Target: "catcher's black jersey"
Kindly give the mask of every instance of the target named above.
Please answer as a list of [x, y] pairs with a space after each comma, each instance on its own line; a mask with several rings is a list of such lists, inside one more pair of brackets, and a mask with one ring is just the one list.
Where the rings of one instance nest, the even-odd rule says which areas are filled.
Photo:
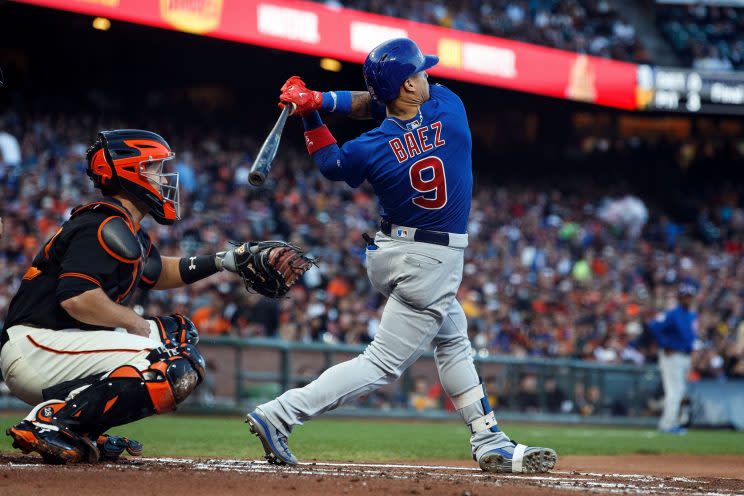
[[[151, 243], [148, 235], [134, 223], [128, 213], [116, 199], [107, 198], [103, 201], [81, 206], [74, 209], [70, 219], [43, 245], [24, 276], [18, 292], [11, 301], [2, 334], [0, 344], [7, 340], [6, 329], [14, 325], [21, 324], [50, 329], [87, 329], [96, 328], [75, 320], [61, 307], [60, 302], [99, 287], [116, 303], [126, 304], [137, 285], [150, 289], [156, 282], [143, 277], [143, 270], [149, 257], [157, 257], [159, 266], [159, 253]], [[110, 232], [103, 227], [108, 223], [127, 229], [125, 241], [130, 242], [128, 253], [105, 236]]]

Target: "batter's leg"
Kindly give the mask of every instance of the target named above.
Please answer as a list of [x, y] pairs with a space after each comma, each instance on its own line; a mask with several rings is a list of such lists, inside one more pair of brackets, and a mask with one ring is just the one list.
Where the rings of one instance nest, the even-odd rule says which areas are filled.
[[[435, 360], [443, 388], [452, 399], [463, 420], [472, 430], [471, 443], [473, 456], [476, 460], [484, 453], [492, 449], [511, 446], [510, 439], [498, 428], [495, 419], [486, 426], [486, 416], [492, 411], [482, 387], [473, 361], [471, 345], [467, 335], [467, 323], [465, 314], [459, 302], [454, 300], [439, 332], [433, 341]], [[474, 425], [484, 429], [473, 429]]]
[[326, 370], [314, 381], [304, 387], [290, 390], [274, 400], [259, 406], [247, 419], [253, 430], [259, 430], [258, 434], [267, 449], [267, 456], [272, 456], [269, 452], [272, 446], [280, 451], [281, 460], [271, 460], [286, 463], [297, 463], [284, 444], [293, 427], [371, 391], [398, 379], [404, 370], [418, 359], [441, 327], [443, 315], [432, 311], [423, 314], [391, 296], [385, 306], [377, 334], [364, 353], [353, 359], [336, 365]]
[[472, 455], [483, 470], [494, 472], [546, 472], [554, 467], [556, 460], [556, 453], [550, 448], [530, 447], [512, 442], [499, 428], [490, 404], [481, 384], [473, 361], [470, 342], [467, 335], [467, 321], [461, 305], [454, 300], [433, 343], [435, 347], [435, 360], [442, 385], [451, 398], [458, 412], [470, 429]]

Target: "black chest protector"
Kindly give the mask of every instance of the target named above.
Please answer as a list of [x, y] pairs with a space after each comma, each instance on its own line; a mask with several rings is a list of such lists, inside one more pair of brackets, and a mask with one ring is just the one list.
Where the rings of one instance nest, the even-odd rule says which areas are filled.
[[82, 213], [91, 211], [108, 215], [101, 223], [98, 229], [98, 242], [107, 254], [121, 263], [119, 268], [120, 276], [116, 285], [102, 288], [114, 302], [126, 304], [136, 286], [148, 289], [154, 287], [160, 275], [162, 267], [159, 253], [144, 230], [138, 229], [127, 211], [118, 204], [108, 201], [98, 201], [75, 208], [71, 214], [71, 221]]

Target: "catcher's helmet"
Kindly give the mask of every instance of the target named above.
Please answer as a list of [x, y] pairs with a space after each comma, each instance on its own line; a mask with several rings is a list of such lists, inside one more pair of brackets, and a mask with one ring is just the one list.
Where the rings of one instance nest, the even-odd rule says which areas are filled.
[[171, 224], [180, 217], [178, 173], [163, 173], [163, 167], [165, 162], [173, 159], [175, 155], [166, 141], [159, 135], [149, 131], [123, 129], [125, 130], [103, 131], [99, 133], [96, 140], [89, 148], [86, 154], [88, 165], [86, 172], [96, 187], [109, 196], [124, 191], [145, 204], [149, 209], [150, 214], [159, 224]]
[[408, 38], [397, 38], [385, 42], [376, 47], [368, 54], [363, 67], [364, 77], [368, 90], [374, 99], [382, 103], [388, 102], [396, 98], [399, 93], [400, 86], [412, 75], [430, 68], [438, 63], [439, 57], [432, 55], [423, 55], [416, 43]]

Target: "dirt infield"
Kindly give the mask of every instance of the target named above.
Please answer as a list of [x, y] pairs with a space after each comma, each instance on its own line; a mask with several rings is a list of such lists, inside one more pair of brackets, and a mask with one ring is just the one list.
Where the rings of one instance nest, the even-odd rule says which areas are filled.
[[18, 496], [54, 493], [64, 495], [157, 495], [168, 494], [333, 496], [351, 494], [484, 496], [489, 495], [543, 495], [588, 492], [595, 494], [650, 494], [692, 496], [722, 496], [744, 494], [744, 456], [721, 456], [711, 457], [635, 455], [630, 456], [568, 457], [560, 460], [555, 473], [540, 475], [493, 475], [483, 473], [471, 464], [451, 463], [437, 465], [339, 463], [313, 462], [290, 468], [271, 466], [262, 461], [215, 459], [189, 459], [155, 458], [125, 459], [115, 464], [82, 465], [66, 467], [43, 465], [39, 457], [0, 453], [0, 494]]

